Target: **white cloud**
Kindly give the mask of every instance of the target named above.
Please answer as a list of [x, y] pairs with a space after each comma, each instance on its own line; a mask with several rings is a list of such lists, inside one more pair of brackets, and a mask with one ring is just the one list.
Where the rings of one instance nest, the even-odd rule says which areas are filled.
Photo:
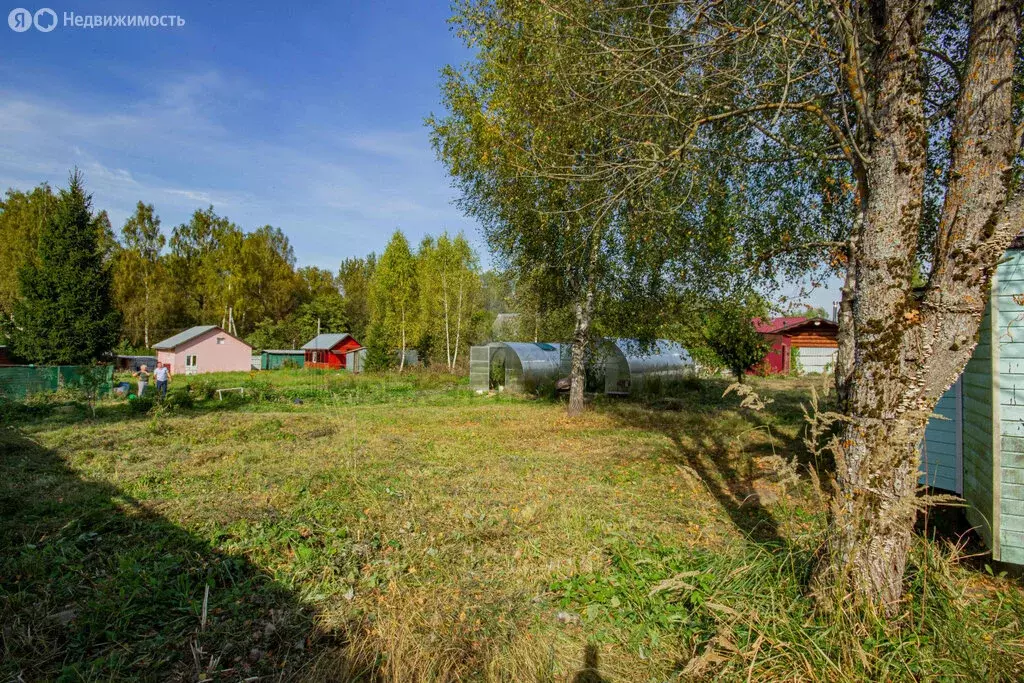
[[150, 97], [123, 105], [112, 101], [104, 107], [74, 102], [40, 99], [30, 93], [0, 90], [0, 179], [0, 186], [28, 188], [44, 181], [63, 186], [72, 166], [81, 168], [97, 209], [107, 209], [116, 227], [126, 219], [139, 199], [154, 204], [167, 228], [186, 220], [193, 210], [210, 205], [247, 229], [268, 223], [282, 227], [293, 241], [300, 261], [333, 267], [342, 257], [381, 249], [395, 227], [402, 227], [415, 242], [426, 232], [464, 230], [475, 238], [473, 226], [451, 205], [447, 179], [431, 154], [425, 131], [347, 131], [300, 128], [269, 140], [228, 125], [223, 121], [261, 100], [262, 92], [224, 79], [218, 72], [209, 71], [152, 86]]

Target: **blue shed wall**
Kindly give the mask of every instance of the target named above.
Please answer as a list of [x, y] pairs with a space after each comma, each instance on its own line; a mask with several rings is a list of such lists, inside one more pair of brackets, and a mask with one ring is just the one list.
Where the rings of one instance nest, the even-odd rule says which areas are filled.
[[991, 300], [981, 322], [978, 344], [962, 375], [963, 394], [963, 496], [968, 504], [966, 514], [971, 524], [976, 527], [988, 546], [994, 550], [993, 522], [993, 460], [997, 430], [994, 423], [998, 418], [998, 411], [993, 410], [993, 383], [995, 378], [992, 371], [993, 358]]
[[961, 412], [961, 382], [959, 379], [939, 400], [933, 412], [939, 417], [933, 417], [928, 424], [921, 450], [921, 483], [935, 488], [962, 493], [962, 481], [960, 475], [963, 466], [960, 460], [962, 431]]

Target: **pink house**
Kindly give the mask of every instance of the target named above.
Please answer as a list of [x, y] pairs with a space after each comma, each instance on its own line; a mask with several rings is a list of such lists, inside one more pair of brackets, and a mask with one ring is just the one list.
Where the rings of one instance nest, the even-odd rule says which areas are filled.
[[249, 371], [251, 367], [252, 348], [248, 344], [226, 332], [217, 326], [195, 326], [156, 344], [152, 347], [157, 351], [157, 360], [168, 365], [172, 375], [186, 375], [215, 372], [232, 371]]

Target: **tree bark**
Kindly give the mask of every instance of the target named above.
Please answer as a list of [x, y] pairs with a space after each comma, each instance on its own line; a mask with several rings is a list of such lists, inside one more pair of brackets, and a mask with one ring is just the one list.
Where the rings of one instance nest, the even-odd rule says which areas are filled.
[[401, 315], [401, 335], [402, 341], [400, 362], [399, 369], [400, 373], [404, 371], [406, 351], [406, 323], [405, 308], [403, 304]]
[[571, 354], [570, 388], [569, 402], [567, 412], [569, 416], [577, 416], [583, 413], [585, 409], [584, 395], [586, 378], [585, 373], [585, 364], [590, 340], [589, 331], [593, 307], [593, 301], [594, 295], [592, 287], [588, 287], [583, 301], [576, 304], [575, 311], [576, 320]]
[[927, 135], [923, 106], [921, 50], [927, 5], [913, 0], [875, 2], [872, 11], [874, 54], [864, 106], [871, 120], [865, 121], [864, 164], [858, 170], [860, 211], [851, 242], [849, 270], [843, 293], [840, 345], [836, 376], [845, 422], [835, 455], [838, 494], [831, 507], [829, 535], [812, 583], [816, 593], [828, 602], [849, 600], [891, 613], [898, 609], [917, 508], [919, 445], [936, 402], [964, 368], [974, 348], [991, 274], [1015, 233], [1020, 230], [1019, 198], [1007, 205], [1011, 164], [1020, 147], [1012, 119], [1012, 78], [1020, 18], [1019, 1], [974, 0], [970, 44], [951, 138], [950, 179], [944, 201], [928, 285], [922, 297], [913, 291], [912, 280], [923, 201]]

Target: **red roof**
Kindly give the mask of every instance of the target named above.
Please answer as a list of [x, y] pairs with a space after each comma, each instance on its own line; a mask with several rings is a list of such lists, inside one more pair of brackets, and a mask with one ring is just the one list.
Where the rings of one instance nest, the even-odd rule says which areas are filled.
[[754, 318], [752, 322], [757, 332], [764, 334], [770, 334], [777, 333], [782, 330], [804, 322], [808, 320], [808, 318], [801, 316], [784, 317], [775, 317], [768, 321], [763, 321], [759, 318]]
[[808, 323], [815, 323], [817, 326], [823, 323], [827, 327], [837, 327], [835, 322], [822, 318], [809, 318], [801, 316], [791, 317], [784, 316], [771, 319], [770, 321], [765, 322], [758, 318], [753, 319], [752, 322], [759, 333], [766, 334], [781, 334]]

